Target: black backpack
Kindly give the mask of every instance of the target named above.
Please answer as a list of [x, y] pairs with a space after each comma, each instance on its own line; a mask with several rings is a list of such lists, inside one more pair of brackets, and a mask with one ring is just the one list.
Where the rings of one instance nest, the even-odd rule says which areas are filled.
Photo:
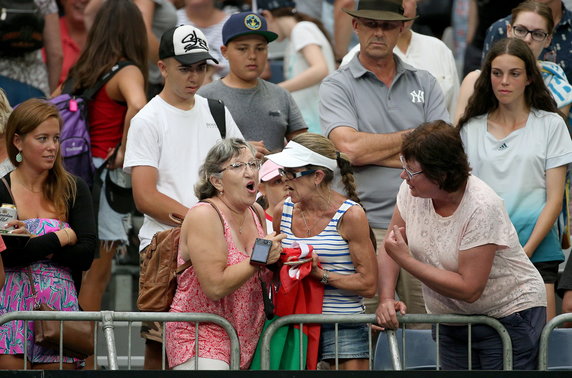
[[43, 46], [43, 39], [44, 19], [39, 9], [33, 0], [0, 0], [0, 55], [11, 57], [20, 56], [26, 53], [39, 49]]

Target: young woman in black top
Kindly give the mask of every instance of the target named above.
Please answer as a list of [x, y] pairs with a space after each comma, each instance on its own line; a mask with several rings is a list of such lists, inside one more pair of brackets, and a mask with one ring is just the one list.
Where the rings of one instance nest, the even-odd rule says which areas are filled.
[[[13, 228], [12, 234], [24, 234], [30, 237], [27, 242], [13, 242], [19, 237], [2, 234], [8, 249], [1, 253], [6, 272], [6, 282], [0, 293], [0, 314], [13, 311], [32, 310], [37, 303], [46, 303], [57, 310], [70, 311], [79, 311], [77, 296], [82, 273], [90, 267], [96, 246], [95, 220], [90, 193], [87, 184], [81, 179], [65, 171], [60, 153], [59, 136], [62, 121], [55, 106], [44, 100], [30, 99], [19, 105], [10, 115], [6, 128], [6, 142], [9, 159], [17, 167], [0, 181], [0, 202], [13, 204], [17, 207], [18, 219], [10, 222], [3, 228]], [[22, 369], [24, 365], [24, 321], [13, 321], [0, 326], [0, 369]], [[35, 369], [59, 369], [59, 353], [34, 344], [33, 322], [29, 322], [27, 334], [27, 367]], [[63, 368], [72, 369], [82, 364], [81, 360], [63, 356]]]

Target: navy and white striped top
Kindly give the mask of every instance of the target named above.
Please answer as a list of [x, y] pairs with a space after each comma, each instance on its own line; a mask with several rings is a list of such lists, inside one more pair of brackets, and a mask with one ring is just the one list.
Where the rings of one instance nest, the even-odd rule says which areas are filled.
[[[351, 259], [348, 242], [344, 240], [337, 230], [338, 223], [343, 214], [352, 206], [359, 204], [349, 199], [344, 202], [337, 211], [326, 227], [317, 235], [310, 237], [303, 238], [295, 236], [292, 231], [292, 216], [294, 205], [288, 197], [284, 203], [279, 230], [287, 236], [282, 242], [283, 246], [287, 248], [291, 247], [294, 242], [303, 242], [314, 247], [314, 251], [318, 254], [322, 268], [328, 271], [347, 275], [356, 273], [355, 268]], [[324, 295], [322, 314], [346, 314], [363, 313], [364, 309], [362, 297], [351, 292], [326, 285]]]

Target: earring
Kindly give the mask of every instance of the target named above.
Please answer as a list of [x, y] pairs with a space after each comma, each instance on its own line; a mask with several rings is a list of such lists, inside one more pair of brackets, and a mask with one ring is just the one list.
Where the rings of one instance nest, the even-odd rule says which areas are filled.
[[23, 157], [22, 156], [21, 151], [19, 151], [16, 156], [15, 159], [18, 163], [21, 163], [23, 161]]

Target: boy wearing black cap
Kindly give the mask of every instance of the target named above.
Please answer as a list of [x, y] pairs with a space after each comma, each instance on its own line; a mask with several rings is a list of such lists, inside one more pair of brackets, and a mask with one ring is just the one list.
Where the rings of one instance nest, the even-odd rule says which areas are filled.
[[229, 62], [230, 72], [227, 76], [203, 87], [199, 92], [203, 96], [222, 100], [229, 109], [245, 138], [255, 145], [259, 152], [266, 153], [270, 150], [281, 150], [284, 146], [284, 137], [289, 140], [298, 134], [306, 131], [307, 127], [297, 106], [288, 92], [276, 85], [260, 78], [266, 64], [268, 52], [267, 47], [269, 43], [277, 38], [276, 34], [267, 30], [266, 20], [261, 15], [251, 12], [243, 12], [231, 16], [223, 26], [223, 44], [220, 51]]
[[[160, 41], [158, 66], [165, 81], [164, 89], [137, 113], [132, 119], [127, 141], [124, 170], [132, 174], [133, 194], [138, 210], [144, 213], [144, 222], [139, 233], [141, 253], [147, 247], [155, 233], [175, 226], [169, 217], [169, 213], [184, 214], [197, 202], [193, 189], [198, 177], [199, 168], [211, 147], [222, 137], [209, 109], [207, 99], [196, 94], [206, 76], [207, 60], [217, 61], [211, 56], [207, 40], [200, 30], [189, 25], [180, 25], [166, 31]], [[161, 354], [162, 328], [159, 323], [144, 322], [141, 335], [146, 339], [145, 368], [161, 368]], [[226, 108], [226, 137], [243, 138], [241, 133]]]

